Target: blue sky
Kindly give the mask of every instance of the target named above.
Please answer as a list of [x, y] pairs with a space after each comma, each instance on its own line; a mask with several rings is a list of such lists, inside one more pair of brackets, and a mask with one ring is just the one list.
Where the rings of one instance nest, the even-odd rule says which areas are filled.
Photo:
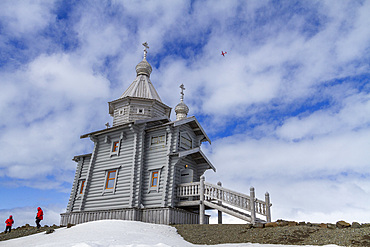
[[[206, 179], [214, 184], [221, 180], [225, 187], [247, 193], [250, 186], [255, 186], [257, 197], [262, 198], [267, 190], [271, 195], [273, 221], [279, 218], [315, 222], [334, 222], [341, 219], [349, 221], [370, 222], [370, 184], [369, 180], [370, 144], [370, 28], [370, 1], [116, 1], [0, 1], [0, 216], [5, 219], [11, 212], [19, 225], [33, 221], [37, 206], [43, 207], [47, 213], [45, 224], [59, 223], [58, 214], [66, 209], [76, 166], [72, 156], [92, 152], [92, 143], [86, 139], [79, 139], [80, 135], [105, 128], [104, 123], [113, 121], [109, 115], [107, 102], [117, 99], [135, 78], [135, 65], [142, 60], [144, 41], [149, 42], [148, 61], [153, 67], [151, 79], [163, 102], [173, 108], [180, 101], [179, 84], [185, 84], [185, 101], [190, 109], [189, 115], [195, 115], [211, 139], [213, 144], [203, 146], [204, 151], [217, 169], [217, 173], [207, 172]], [[226, 57], [221, 56], [221, 51], [227, 51]]]

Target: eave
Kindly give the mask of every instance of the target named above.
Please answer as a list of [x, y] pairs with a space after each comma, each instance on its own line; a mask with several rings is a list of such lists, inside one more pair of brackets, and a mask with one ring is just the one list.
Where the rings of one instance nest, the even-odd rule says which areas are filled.
[[216, 171], [216, 169], [204, 154], [201, 150], [200, 147], [196, 147], [198, 148], [195, 148], [171, 154], [172, 155], [177, 156], [180, 158], [186, 157], [187, 156], [191, 156], [192, 159], [198, 164], [206, 164], [210, 167], [207, 169], [212, 169], [215, 173]]
[[211, 141], [203, 129], [200, 124], [194, 116], [183, 119], [179, 120], [177, 120], [172, 122], [174, 127], [182, 125], [189, 123], [193, 130], [195, 134], [204, 136], [204, 139], [201, 141], [208, 141], [211, 145]]

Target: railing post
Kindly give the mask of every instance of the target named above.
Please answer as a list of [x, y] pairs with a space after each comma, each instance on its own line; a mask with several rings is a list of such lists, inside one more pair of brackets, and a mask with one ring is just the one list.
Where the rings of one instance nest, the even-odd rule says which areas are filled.
[[205, 181], [205, 177], [203, 176], [201, 176], [200, 181], [200, 199], [199, 216], [199, 224], [204, 224], [205, 208], [204, 202], [205, 194], [205, 187], [204, 183]]
[[250, 199], [251, 215], [251, 222], [253, 225], [256, 221], [256, 217], [255, 202], [255, 194], [254, 187], [250, 187]]
[[271, 222], [271, 212], [270, 207], [271, 207], [269, 194], [267, 191], [265, 194], [266, 211], [266, 220], [267, 222]]
[[[219, 211], [218, 209], [218, 224], [222, 224], [222, 211]], [[219, 190], [218, 193], [218, 197], [219, 199], [222, 195], [222, 191]], [[216, 184], [221, 187], [222, 187], [222, 183], [220, 181]], [[222, 205], [222, 201], [220, 200], [218, 200], [218, 205]]]

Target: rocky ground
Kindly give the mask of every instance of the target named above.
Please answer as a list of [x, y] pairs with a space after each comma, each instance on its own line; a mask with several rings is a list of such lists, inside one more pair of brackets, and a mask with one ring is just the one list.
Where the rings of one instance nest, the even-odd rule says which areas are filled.
[[260, 224], [253, 226], [249, 224], [227, 225], [175, 225], [180, 235], [189, 242], [196, 244], [211, 244], [234, 243], [249, 243], [272, 244], [301, 245], [322, 245], [335, 244], [341, 246], [370, 246], [370, 224], [362, 224], [354, 223], [350, 224], [342, 221], [336, 224], [314, 224], [302, 222], [301, 223], [284, 221], [278, 221], [272, 223], [264, 224]]
[[43, 232], [48, 233], [48, 234], [53, 232], [55, 228], [56, 229], [60, 227], [55, 225], [51, 226], [48, 226], [46, 225], [38, 229], [36, 227], [26, 224], [26, 225], [12, 229], [13, 230], [9, 233], [0, 232], [0, 241], [8, 240], [10, 239], [22, 237], [38, 233]]
[[[370, 224], [361, 224], [354, 222], [351, 224], [343, 221], [339, 221], [335, 224], [314, 224], [303, 222], [298, 222], [278, 220], [277, 222], [262, 224], [243, 224], [203, 225], [174, 225], [177, 229], [178, 233], [187, 241], [196, 244], [212, 244], [235, 243], [249, 243], [272, 244], [307, 245], [320, 245], [335, 244], [341, 246], [370, 246]], [[27, 225], [12, 230], [12, 233], [0, 233], [0, 241], [21, 237], [41, 232], [48, 234], [53, 232], [58, 226], [45, 226], [40, 229]], [[71, 224], [66, 227], [71, 227]]]

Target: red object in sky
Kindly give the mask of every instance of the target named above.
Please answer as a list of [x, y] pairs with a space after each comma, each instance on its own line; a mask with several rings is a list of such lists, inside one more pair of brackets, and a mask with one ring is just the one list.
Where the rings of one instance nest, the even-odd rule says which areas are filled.
[[227, 52], [223, 52], [222, 50], [221, 55], [224, 56], [226, 56], [224, 55], [228, 53]]

